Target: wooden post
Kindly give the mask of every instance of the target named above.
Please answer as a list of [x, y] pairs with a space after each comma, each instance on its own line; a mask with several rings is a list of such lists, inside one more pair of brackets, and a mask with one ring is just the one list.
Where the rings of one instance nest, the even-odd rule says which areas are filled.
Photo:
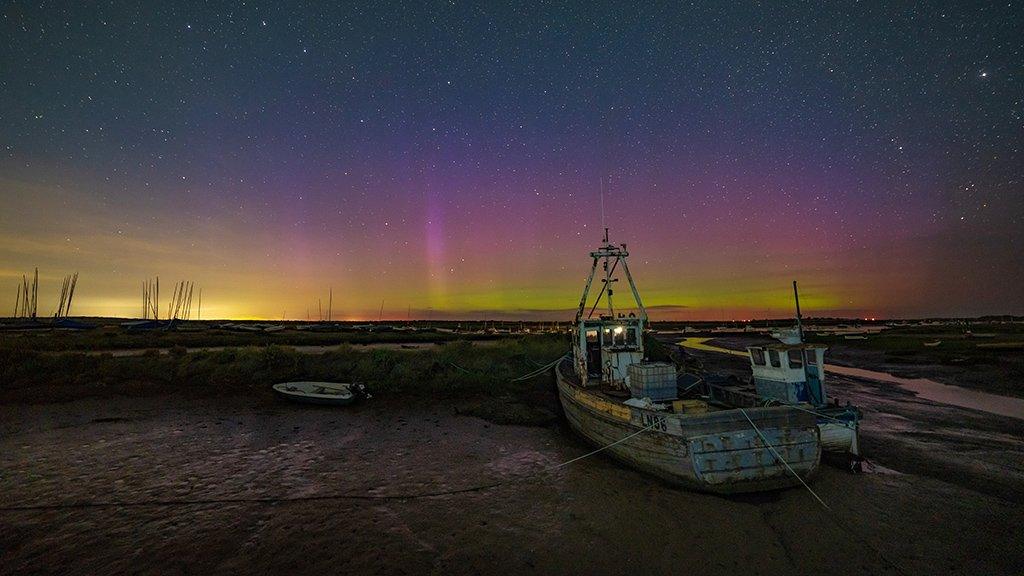
[[77, 285], [78, 273], [79, 272], [75, 272], [72, 279], [67, 304], [65, 310], [65, 315], [70, 317], [70, 310], [74, 292]]
[[34, 278], [32, 292], [32, 304], [31, 317], [36, 319], [38, 308], [38, 268], [35, 268]]

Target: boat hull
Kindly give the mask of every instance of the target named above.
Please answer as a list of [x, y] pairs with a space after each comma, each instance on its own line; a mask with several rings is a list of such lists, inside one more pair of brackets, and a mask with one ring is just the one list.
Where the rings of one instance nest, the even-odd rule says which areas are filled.
[[812, 408], [811, 409], [817, 418], [823, 450], [827, 453], [859, 458], [859, 436], [860, 410], [850, 406], [825, 406]]
[[351, 404], [356, 401], [356, 395], [351, 392], [347, 384], [319, 382], [292, 382], [288, 383], [274, 384], [273, 389], [278, 397], [294, 402], [306, 404], [329, 406], [342, 406]]
[[823, 419], [818, 423], [823, 450], [828, 453], [847, 456], [856, 458], [860, 456], [859, 447], [859, 428], [857, 423], [844, 423]]
[[716, 411], [703, 414], [674, 414], [632, 407], [604, 399], [599, 394], [581, 387], [573, 374], [571, 363], [563, 361], [557, 371], [559, 397], [569, 424], [575, 432], [594, 445], [607, 448], [606, 452], [632, 467], [686, 488], [724, 494], [775, 490], [801, 484], [795, 473], [805, 480], [816, 472], [821, 459], [821, 441], [814, 417], [788, 407], [755, 408]]

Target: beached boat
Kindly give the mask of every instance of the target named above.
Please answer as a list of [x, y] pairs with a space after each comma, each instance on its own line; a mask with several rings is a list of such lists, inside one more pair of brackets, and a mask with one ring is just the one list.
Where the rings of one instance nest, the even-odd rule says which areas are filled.
[[[674, 364], [645, 361], [644, 333], [648, 317], [626, 262], [628, 254], [625, 244], [618, 246], [609, 243], [606, 230], [603, 246], [591, 254], [592, 266], [577, 312], [573, 334], [572, 356], [559, 363], [556, 372], [560, 400], [570, 426], [584, 438], [632, 467], [686, 487], [720, 494], [769, 490], [797, 485], [815, 472], [820, 463], [821, 445], [814, 415], [788, 406], [723, 409], [708, 402], [706, 398], [682, 396]], [[620, 269], [625, 274], [637, 309], [628, 315], [615, 312], [613, 297], [614, 273]], [[585, 315], [591, 288], [600, 263], [603, 267], [602, 288], [589, 313]], [[603, 298], [608, 313], [592, 316]]]
[[707, 386], [711, 401], [724, 407], [739, 407], [771, 405], [790, 405], [814, 415], [818, 422], [823, 450], [830, 453], [848, 454], [859, 459], [859, 426], [862, 412], [855, 406], [839, 404], [827, 395], [824, 383], [823, 356], [826, 347], [781, 342], [746, 347], [752, 370], [752, 379], [745, 383], [735, 379], [707, 377]]
[[819, 427], [822, 447], [826, 452], [850, 455], [853, 466], [858, 466], [860, 461], [859, 438], [859, 427], [862, 414], [859, 408], [850, 404], [840, 405], [837, 400], [828, 398], [825, 385], [824, 356], [827, 346], [805, 343], [796, 284], [794, 281], [794, 295], [796, 299], [797, 323], [793, 329], [776, 331], [772, 334], [778, 342], [747, 347], [747, 355], [750, 362], [752, 375], [749, 382], [743, 383], [733, 378], [708, 378], [707, 385], [710, 398], [715, 403], [725, 407], [736, 407], [774, 405], [788, 405], [815, 415]]
[[360, 384], [321, 382], [287, 382], [272, 385], [277, 395], [288, 400], [302, 403], [326, 405], [346, 405], [351, 404], [361, 397], [365, 396], [365, 388]]

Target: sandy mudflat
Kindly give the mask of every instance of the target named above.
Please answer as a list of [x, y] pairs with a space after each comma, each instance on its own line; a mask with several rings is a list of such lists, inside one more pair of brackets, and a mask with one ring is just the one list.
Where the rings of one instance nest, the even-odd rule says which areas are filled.
[[[197, 398], [178, 395], [86, 399], [60, 404], [28, 404], [7, 398], [0, 409], [0, 572], [80, 574], [235, 574], [239, 573], [346, 574], [748, 574], [894, 573], [927, 574], [1019, 574], [1024, 567], [1024, 445], [1024, 426], [1013, 420], [920, 402], [911, 395], [862, 382], [836, 383], [869, 410], [864, 449], [877, 465], [875, 473], [854, 475], [826, 465], [811, 484], [832, 509], [826, 512], [802, 489], [741, 498], [724, 498], [674, 489], [599, 456], [537, 478], [473, 492], [413, 499], [300, 500], [329, 494], [402, 495], [457, 489], [530, 474], [588, 451], [562, 427], [501, 426], [455, 413], [449, 406], [377, 400], [351, 410], [308, 409], [271, 398]], [[112, 501], [163, 504], [12, 511], [9, 507]], [[167, 504], [171, 502], [285, 497], [297, 501]]]

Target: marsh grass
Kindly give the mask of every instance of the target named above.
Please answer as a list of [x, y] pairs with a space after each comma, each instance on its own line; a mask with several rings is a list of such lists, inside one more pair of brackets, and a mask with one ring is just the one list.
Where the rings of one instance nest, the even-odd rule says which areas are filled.
[[82, 331], [59, 331], [47, 330], [0, 333], [0, 350], [27, 350], [61, 352], [169, 348], [179, 346], [192, 348], [234, 346], [310, 346], [348, 344], [407, 343], [431, 343], [467, 340], [496, 340], [509, 337], [501, 334], [457, 334], [432, 331], [416, 332], [370, 332], [347, 330], [328, 332], [308, 332], [291, 330], [269, 333], [249, 333], [215, 329], [193, 330], [172, 330], [126, 331], [117, 326], [105, 326], [94, 330]]
[[550, 419], [552, 408], [552, 371], [522, 382], [511, 381], [559, 357], [570, 347], [566, 336], [538, 335], [509, 339], [499, 345], [478, 345], [465, 341], [450, 342], [438, 347], [418, 350], [367, 349], [345, 344], [318, 354], [301, 353], [288, 346], [240, 347], [188, 353], [182, 346], [174, 347], [165, 355], [151, 349], [138, 356], [116, 357], [110, 354], [54, 353], [0, 348], [0, 392], [22, 398], [42, 400], [57, 393], [64, 399], [100, 394], [132, 395], [144, 390], [150, 393], [181, 393], [203, 395], [251, 395], [269, 398], [271, 384], [285, 381], [308, 380], [364, 383], [372, 395], [460, 400], [460, 409], [499, 421], [530, 423]]

